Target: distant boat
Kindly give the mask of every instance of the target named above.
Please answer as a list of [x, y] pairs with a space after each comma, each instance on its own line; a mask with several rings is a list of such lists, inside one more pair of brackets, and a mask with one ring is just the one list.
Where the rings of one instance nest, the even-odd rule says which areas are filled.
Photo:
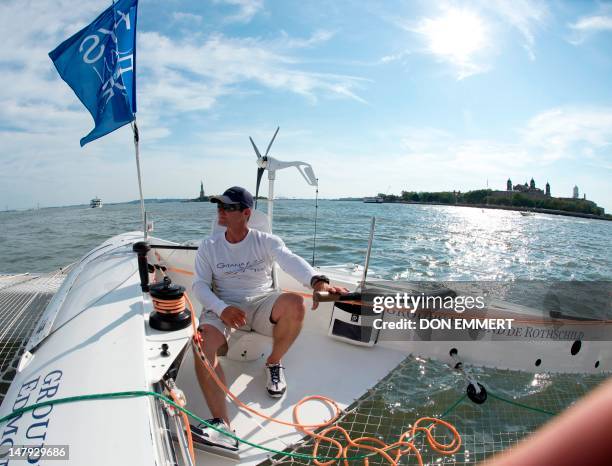
[[364, 203], [383, 203], [383, 198], [379, 196], [375, 197], [364, 197], [363, 200]]
[[531, 216], [534, 214], [531, 212], [520, 211], [519, 213], [523, 216]]
[[102, 207], [102, 203], [101, 199], [96, 196], [95, 198], [90, 201], [90, 207], [93, 208], [100, 208]]

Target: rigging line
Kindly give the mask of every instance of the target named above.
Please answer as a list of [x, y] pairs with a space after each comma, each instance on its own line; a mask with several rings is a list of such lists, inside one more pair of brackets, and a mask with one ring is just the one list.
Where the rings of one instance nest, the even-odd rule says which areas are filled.
[[532, 411], [544, 414], [551, 416], [555, 416], [557, 413], [531, 406], [526, 405], [519, 402], [502, 397], [490, 392], [487, 393], [493, 398], [506, 403]]
[[316, 244], [317, 228], [318, 206], [318, 196], [319, 192], [318, 185], [318, 178], [316, 178], [317, 183], [315, 201], [315, 209], [314, 228], [313, 243], [312, 264], [313, 268], [315, 265], [315, 258]]

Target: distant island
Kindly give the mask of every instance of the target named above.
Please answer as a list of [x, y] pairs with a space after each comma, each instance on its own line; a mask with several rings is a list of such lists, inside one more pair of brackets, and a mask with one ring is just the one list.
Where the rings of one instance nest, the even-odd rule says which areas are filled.
[[533, 177], [529, 183], [514, 185], [508, 178], [506, 190], [481, 189], [463, 193], [459, 191], [427, 192], [402, 191], [400, 195], [378, 193], [377, 197], [382, 198], [382, 202], [391, 202], [417, 204], [452, 205], [485, 208], [494, 208], [510, 210], [528, 211], [599, 219], [612, 220], [612, 215], [605, 214], [604, 208], [598, 206], [595, 202], [586, 199], [586, 194], [580, 199], [578, 186], [573, 186], [573, 197], [552, 197], [550, 191], [550, 183], [546, 183], [545, 191], [536, 187]]
[[202, 180], [201, 183], [200, 192], [198, 197], [193, 199], [189, 199], [182, 202], [209, 202], [210, 198], [208, 198], [210, 197], [205, 195], [203, 184]]

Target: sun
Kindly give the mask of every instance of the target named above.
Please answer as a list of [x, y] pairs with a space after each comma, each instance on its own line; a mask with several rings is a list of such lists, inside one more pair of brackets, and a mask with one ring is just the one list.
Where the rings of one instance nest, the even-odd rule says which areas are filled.
[[424, 18], [416, 29], [419, 34], [423, 35], [426, 42], [427, 51], [442, 60], [450, 62], [468, 72], [475, 65], [474, 58], [477, 53], [483, 50], [489, 45], [488, 32], [485, 22], [477, 13], [466, 9], [448, 8], [441, 16], [434, 18]]

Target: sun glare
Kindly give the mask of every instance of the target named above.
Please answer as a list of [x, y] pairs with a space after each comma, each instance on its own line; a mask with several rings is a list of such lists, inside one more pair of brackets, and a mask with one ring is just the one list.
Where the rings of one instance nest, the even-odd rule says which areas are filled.
[[427, 43], [428, 51], [442, 59], [450, 61], [454, 64], [467, 69], [475, 66], [473, 59], [475, 54], [487, 47], [487, 29], [483, 20], [474, 12], [463, 9], [447, 9], [441, 17], [424, 19], [419, 26], [416, 31], [424, 36]]

